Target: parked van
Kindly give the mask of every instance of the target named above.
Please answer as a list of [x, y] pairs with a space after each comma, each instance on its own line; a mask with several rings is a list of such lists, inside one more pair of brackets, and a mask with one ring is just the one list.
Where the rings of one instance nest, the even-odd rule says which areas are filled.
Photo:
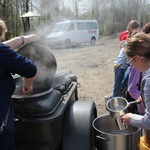
[[94, 45], [97, 39], [98, 41], [99, 37], [99, 28], [98, 24], [96, 20], [70, 20], [68, 21], [60, 22], [55, 24], [51, 32], [47, 37], [47, 43], [51, 46], [62, 46], [69, 47], [74, 44], [79, 44], [83, 43], [88, 42], [92, 45]]

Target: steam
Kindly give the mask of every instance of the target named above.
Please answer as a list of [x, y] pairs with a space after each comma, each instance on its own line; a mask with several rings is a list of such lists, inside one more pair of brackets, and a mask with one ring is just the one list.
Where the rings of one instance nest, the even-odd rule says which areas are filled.
[[53, 54], [45, 47], [39, 44], [29, 44], [31, 45], [26, 45], [20, 49], [18, 50], [18, 54], [19, 53], [25, 57], [26, 57], [31, 60], [32, 60], [35, 65], [36, 65], [37, 69], [36, 82], [44, 82], [50, 80], [54, 75], [56, 71], [57, 65], [56, 60]]

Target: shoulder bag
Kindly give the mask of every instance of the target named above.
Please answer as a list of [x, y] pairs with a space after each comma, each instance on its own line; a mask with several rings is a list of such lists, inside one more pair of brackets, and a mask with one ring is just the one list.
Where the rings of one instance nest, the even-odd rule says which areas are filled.
[[0, 128], [0, 136], [2, 132], [3, 132], [4, 128], [7, 124], [8, 119], [10, 111], [10, 104], [9, 106], [4, 122], [3, 120]]

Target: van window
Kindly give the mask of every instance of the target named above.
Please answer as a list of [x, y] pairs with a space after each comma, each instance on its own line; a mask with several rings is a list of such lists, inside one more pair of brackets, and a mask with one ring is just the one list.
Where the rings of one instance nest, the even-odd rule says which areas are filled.
[[85, 27], [83, 22], [79, 22], [75, 23], [77, 24], [77, 30], [85, 30]]
[[75, 29], [75, 27], [74, 23], [70, 23], [69, 27], [68, 27], [67, 31], [74, 31]]
[[68, 23], [59, 23], [61, 24], [56, 24], [52, 30], [52, 32], [62, 32], [66, 31], [66, 29], [68, 25]]
[[97, 23], [95, 22], [85, 22], [85, 26], [87, 30], [92, 29], [97, 29]]

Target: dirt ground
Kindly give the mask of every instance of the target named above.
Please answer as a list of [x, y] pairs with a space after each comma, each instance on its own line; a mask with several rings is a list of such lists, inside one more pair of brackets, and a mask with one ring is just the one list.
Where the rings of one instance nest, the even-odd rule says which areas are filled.
[[105, 104], [104, 97], [111, 94], [113, 89], [114, 72], [113, 67], [114, 61], [119, 52], [119, 42], [117, 38], [115, 37], [102, 37], [94, 46], [90, 46], [90, 44], [83, 44], [79, 46], [81, 47], [72, 47], [68, 49], [59, 49], [61, 48], [53, 49], [51, 51], [55, 56], [57, 63], [57, 71], [61, 71], [65, 73], [71, 72], [77, 76], [77, 81], [82, 86], [78, 88], [79, 99], [82, 100], [87, 100], [94, 101], [96, 105], [97, 109], [98, 116], [101, 115], [108, 113], [105, 108]]

